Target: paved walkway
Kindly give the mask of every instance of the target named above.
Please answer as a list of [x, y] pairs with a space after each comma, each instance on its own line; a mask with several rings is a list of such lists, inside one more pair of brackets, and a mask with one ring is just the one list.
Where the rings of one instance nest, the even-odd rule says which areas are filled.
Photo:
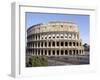
[[58, 57], [48, 57], [48, 65], [51, 66], [65, 65], [72, 65], [85, 64], [89, 64], [89, 56], [69, 56], [71, 57], [68, 56], [64, 57], [66, 56], [62, 56]]

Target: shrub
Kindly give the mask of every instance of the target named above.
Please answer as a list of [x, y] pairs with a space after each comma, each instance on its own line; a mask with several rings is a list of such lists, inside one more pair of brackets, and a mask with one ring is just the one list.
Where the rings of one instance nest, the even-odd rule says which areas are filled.
[[48, 61], [46, 57], [42, 56], [32, 56], [32, 67], [36, 67], [39, 66], [37, 67], [42, 66], [48, 66]]

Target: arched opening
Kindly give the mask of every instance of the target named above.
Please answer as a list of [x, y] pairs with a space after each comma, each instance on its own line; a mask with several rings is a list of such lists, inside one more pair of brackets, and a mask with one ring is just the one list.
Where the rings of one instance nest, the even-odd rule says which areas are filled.
[[64, 46], [63, 42], [61, 42], [61, 46]]
[[73, 46], [75, 46], [75, 42], [73, 42]]
[[34, 47], [34, 43], [32, 43], [32, 47]]
[[38, 55], [40, 55], [40, 50], [38, 50]]
[[50, 47], [51, 46], [51, 42], [50, 41], [48, 46]]
[[69, 38], [72, 38], [72, 36], [73, 35], [69, 34]]
[[77, 45], [78, 47], [78, 43], [77, 41]]
[[78, 55], [78, 50], [76, 50], [76, 55]]
[[52, 46], [55, 46], [55, 42], [52, 42]]
[[35, 47], [37, 47], [37, 42], [35, 42]]
[[33, 35], [32, 35], [32, 36], [33, 41], [35, 36]]
[[59, 42], [57, 42], [57, 46], [59, 46]]
[[45, 55], [47, 55], [47, 50], [45, 50]]
[[43, 42], [41, 42], [41, 47], [43, 47]]
[[64, 54], [62, 49], [61, 51], [61, 55], [63, 55]]
[[69, 46], [72, 46], [72, 42], [69, 42]]
[[47, 42], [45, 42], [45, 47], [47, 47]]
[[81, 51], [80, 49], [80, 53], [81, 55]]
[[65, 46], [68, 46], [68, 42], [65, 42]]
[[80, 45], [81, 47], [81, 43], [80, 41]]
[[83, 54], [83, 49], [82, 52]]
[[63, 28], [63, 25], [60, 26]]
[[75, 55], [75, 50], [73, 50], [73, 55]]
[[41, 55], [43, 55], [43, 50], [41, 50]]
[[34, 48], [33, 50], [33, 56], [34, 54]]
[[70, 50], [69, 49], [69, 54], [72, 55], [72, 51]]
[[40, 34], [38, 37], [40, 41]]
[[57, 55], [59, 55], [59, 50], [57, 50]]
[[40, 47], [40, 42], [38, 42], [38, 47]]
[[36, 50], [36, 56], [37, 54], [37, 48]]
[[50, 51], [49, 49], [48, 54], [51, 55], [51, 50]]
[[68, 51], [66, 49], [65, 51], [65, 55], [68, 55]]
[[53, 55], [55, 55], [55, 50], [53, 50]]

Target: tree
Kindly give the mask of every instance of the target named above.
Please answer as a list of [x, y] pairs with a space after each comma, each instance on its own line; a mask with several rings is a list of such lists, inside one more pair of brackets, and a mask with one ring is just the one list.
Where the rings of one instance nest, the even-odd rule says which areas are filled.
[[32, 67], [32, 59], [30, 57], [29, 60], [26, 64], [27, 67]]
[[85, 51], [90, 51], [90, 47], [86, 42], [83, 46]]
[[48, 66], [48, 61], [46, 57], [42, 56], [32, 56], [32, 67], [43, 66]]

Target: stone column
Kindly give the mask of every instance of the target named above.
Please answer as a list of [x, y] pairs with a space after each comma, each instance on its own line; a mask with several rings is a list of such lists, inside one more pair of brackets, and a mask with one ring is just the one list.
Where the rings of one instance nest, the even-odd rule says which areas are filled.
[[65, 48], [63, 51], [64, 54], [63, 54], [65, 57]]
[[72, 57], [73, 55], [73, 49], [71, 49]]
[[63, 42], [65, 48], [65, 39]]
[[45, 45], [45, 44], [44, 40], [43, 43], [43, 49]]
[[34, 56], [35, 54], [35, 48], [34, 50]]
[[69, 39], [69, 33], [67, 33], [67, 39]]
[[49, 47], [48, 44], [48, 39], [47, 42], [47, 49]]
[[59, 56], [61, 56], [61, 50], [59, 50]]
[[69, 41], [67, 41], [67, 47], [69, 47]]
[[40, 33], [40, 41], [42, 39], [42, 35]]
[[69, 57], [69, 50], [67, 50], [68, 55]]
[[48, 48], [47, 50], [47, 57], [48, 55]]
[[45, 50], [43, 48], [43, 55], [45, 55]]

